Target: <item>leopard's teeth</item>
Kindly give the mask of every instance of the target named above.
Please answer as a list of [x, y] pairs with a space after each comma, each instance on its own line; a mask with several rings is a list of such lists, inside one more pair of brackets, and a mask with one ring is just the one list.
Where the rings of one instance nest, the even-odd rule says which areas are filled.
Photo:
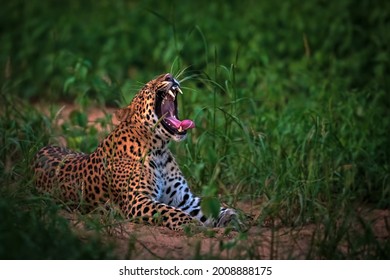
[[181, 93], [179, 94], [183, 94], [183, 93], [179, 87], [177, 87], [177, 90]]
[[175, 99], [175, 94], [171, 91], [173, 90], [169, 90], [168, 92], [172, 97], [174, 101]]

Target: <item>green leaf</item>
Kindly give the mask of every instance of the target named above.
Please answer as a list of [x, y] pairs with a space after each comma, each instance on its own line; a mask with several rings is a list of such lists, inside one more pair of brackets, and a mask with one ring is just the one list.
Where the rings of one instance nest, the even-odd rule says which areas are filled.
[[202, 191], [202, 195], [205, 197], [212, 197], [217, 195], [217, 191], [218, 191], [217, 187], [214, 185], [205, 185], [204, 187], [203, 185]]
[[220, 203], [218, 199], [214, 197], [204, 197], [201, 202], [201, 208], [203, 212], [207, 217], [218, 218], [220, 210]]
[[77, 125], [81, 127], [86, 127], [88, 122], [88, 119], [86, 114], [77, 110], [71, 111], [70, 118], [73, 124]]
[[66, 80], [64, 84], [63, 90], [64, 92], [68, 92], [69, 89], [71, 85], [75, 83], [76, 79], [74, 76], [72, 76], [67, 79]]

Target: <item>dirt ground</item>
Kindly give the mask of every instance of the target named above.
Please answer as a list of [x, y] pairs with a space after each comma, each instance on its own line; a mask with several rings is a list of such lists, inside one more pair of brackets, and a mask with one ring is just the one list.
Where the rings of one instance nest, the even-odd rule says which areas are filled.
[[[124, 259], [175, 259], [212, 258], [235, 259], [239, 258], [250, 259], [302, 259], [318, 257], [314, 252], [316, 245], [314, 237], [318, 237], [324, 234], [321, 226], [313, 224], [293, 228], [268, 225], [269, 226], [252, 226], [245, 234], [232, 231], [227, 233], [222, 229], [213, 229], [208, 232], [199, 232], [195, 234], [187, 234], [183, 232], [175, 232], [163, 227], [143, 225], [128, 222], [115, 226], [111, 226], [105, 233], [106, 239], [115, 244], [115, 252], [118, 257]], [[371, 226], [372, 233], [379, 242], [389, 240], [390, 210], [359, 210], [359, 216], [363, 218], [366, 223]], [[104, 117], [108, 113], [113, 113], [116, 109], [111, 108], [102, 110], [93, 107], [88, 113], [88, 121], [94, 126], [96, 119]], [[244, 212], [255, 216], [259, 215], [260, 205], [250, 203], [240, 202], [237, 207]], [[75, 107], [65, 103], [57, 117], [56, 123], [61, 124], [63, 119], [67, 119], [70, 113]], [[77, 215], [67, 213], [67, 217], [78, 224]], [[348, 251], [348, 245], [346, 244], [338, 248], [342, 251]], [[356, 225], [356, 232], [362, 231], [359, 221]], [[84, 228], [81, 234], [87, 237], [89, 233]], [[117, 124], [117, 120], [113, 116], [113, 125]], [[61, 142], [65, 143], [63, 138]]]
[[[128, 222], [111, 226], [102, 233], [107, 242], [115, 245], [115, 255], [121, 259], [313, 259], [322, 258], [315, 240], [323, 239], [324, 232], [322, 225], [309, 224], [299, 227], [263, 226], [255, 225], [249, 228], [248, 232], [242, 233], [231, 231], [226, 233], [224, 229], [217, 228], [199, 231], [193, 234], [182, 232], [176, 232], [160, 226], [152, 226]], [[370, 226], [373, 234], [377, 242], [384, 242], [389, 241], [390, 210], [361, 210], [358, 216], [363, 217], [366, 224]], [[67, 213], [67, 217], [77, 225], [77, 232], [85, 238], [94, 233], [82, 227], [76, 215]], [[255, 205], [249, 206], [242, 202], [237, 207], [245, 212], [254, 214], [259, 207]], [[349, 249], [347, 242], [341, 242], [336, 249], [343, 253], [347, 253]], [[363, 232], [361, 224], [357, 221], [353, 225], [353, 231], [357, 234]]]

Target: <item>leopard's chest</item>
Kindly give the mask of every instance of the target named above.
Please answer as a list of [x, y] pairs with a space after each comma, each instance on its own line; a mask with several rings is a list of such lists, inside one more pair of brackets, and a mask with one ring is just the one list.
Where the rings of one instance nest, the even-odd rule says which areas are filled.
[[159, 153], [153, 155], [149, 157], [145, 163], [149, 166], [152, 176], [154, 198], [156, 201], [160, 201], [163, 196], [166, 189], [167, 181], [167, 176], [168, 172], [169, 172], [167, 163], [170, 156], [166, 153]]

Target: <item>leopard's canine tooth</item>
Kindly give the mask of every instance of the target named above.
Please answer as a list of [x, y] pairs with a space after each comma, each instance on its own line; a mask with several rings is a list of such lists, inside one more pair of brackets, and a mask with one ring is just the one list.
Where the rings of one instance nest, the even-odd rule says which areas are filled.
[[175, 98], [175, 94], [171, 91], [173, 90], [169, 90], [168, 92], [173, 98], [174, 100]]
[[179, 86], [174, 86], [171, 88], [173, 91], [177, 91], [181, 93], [182, 95], [183, 93], [180, 88]]

